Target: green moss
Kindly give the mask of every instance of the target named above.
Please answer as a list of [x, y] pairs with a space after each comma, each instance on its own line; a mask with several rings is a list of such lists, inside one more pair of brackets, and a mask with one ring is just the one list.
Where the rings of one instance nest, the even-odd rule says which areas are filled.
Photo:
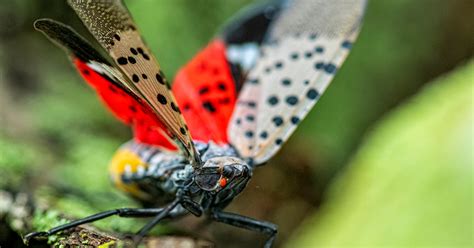
[[[52, 228], [57, 226], [62, 225], [68, 222], [69, 221], [61, 217], [60, 216], [60, 212], [55, 210], [44, 211], [35, 211], [34, 216], [33, 214], [32, 227], [36, 230], [48, 230]], [[53, 244], [57, 242], [62, 238], [64, 238], [60, 233], [52, 235], [48, 236], [48, 244]]]
[[98, 246], [98, 248], [104, 248], [117, 247], [117, 242], [115, 241], [112, 241], [105, 243]]
[[474, 61], [454, 72], [432, 83], [418, 95], [387, 117], [371, 134], [350, 164], [348, 170], [338, 181], [328, 196], [328, 200], [322, 211], [308, 221], [294, 241], [287, 243], [292, 247], [362, 247], [379, 246], [402, 247], [472, 247], [474, 243], [472, 234], [473, 208], [473, 163], [472, 158], [473, 124], [474, 108], [473, 110], [472, 80], [474, 76]]

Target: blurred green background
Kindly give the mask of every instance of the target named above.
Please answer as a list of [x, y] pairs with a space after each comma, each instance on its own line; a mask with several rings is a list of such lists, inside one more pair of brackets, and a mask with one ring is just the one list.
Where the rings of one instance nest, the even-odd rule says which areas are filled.
[[[473, 247], [473, 114], [473, 100], [474, 64], [469, 62], [474, 52], [474, 3], [469, 0], [374, 0], [369, 2], [362, 32], [347, 61], [321, 100], [279, 154], [264, 167], [258, 169], [249, 186], [227, 210], [274, 222], [281, 228], [276, 245], [290, 247]], [[53, 45], [32, 27], [33, 20], [42, 17], [53, 18], [68, 24], [86, 34], [78, 19], [63, 1], [54, 0], [22, 1], [0, 1], [0, 192], [28, 192], [37, 206], [52, 209], [71, 218], [78, 218], [98, 211], [120, 207], [133, 207], [137, 204], [114, 190], [108, 180], [107, 163], [120, 144], [131, 138], [130, 130], [116, 121], [100, 104], [92, 90], [82, 82], [62, 51]], [[211, 39], [226, 19], [252, 0], [221, 1], [217, 0], [128, 0], [127, 4], [143, 34], [169, 77]], [[263, 236], [215, 223], [196, 231], [197, 223], [188, 218], [170, 226], [158, 228], [156, 233], [188, 233], [215, 240], [220, 247], [257, 247], [262, 244]], [[0, 207], [0, 246], [18, 245], [19, 239], [15, 231], [22, 229], [12, 224], [12, 217]], [[121, 232], [133, 232], [143, 225], [142, 221], [113, 218], [96, 223], [99, 228]], [[43, 220], [49, 215], [37, 213], [30, 229], [43, 229], [53, 224]]]

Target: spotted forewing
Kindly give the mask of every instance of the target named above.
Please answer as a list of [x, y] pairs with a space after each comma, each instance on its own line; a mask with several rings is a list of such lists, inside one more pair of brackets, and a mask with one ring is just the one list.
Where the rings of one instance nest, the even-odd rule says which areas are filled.
[[250, 159], [256, 164], [263, 164], [276, 153], [315, 104], [330, 82], [348, 54], [352, 43], [357, 36], [365, 5], [365, 0], [302, 0], [298, 1], [287, 1], [287, 4], [272, 24], [269, 34], [260, 49], [260, 56], [255, 65], [250, 71], [240, 94], [228, 128], [228, 134], [232, 143], [243, 157]]
[[166, 130], [173, 139], [175, 139], [192, 163], [198, 161], [190, 134], [173, 95], [170, 90], [170, 86], [161, 69], [157, 61], [149, 49], [145, 44], [135, 24], [127, 10], [120, 0], [96, 0], [92, 1], [78, 0], [68, 0], [68, 2], [78, 15], [92, 34], [106, 50], [114, 61], [115, 65], [123, 72], [127, 79], [126, 84], [135, 91], [142, 101], [146, 102], [159, 117], [165, 126]]

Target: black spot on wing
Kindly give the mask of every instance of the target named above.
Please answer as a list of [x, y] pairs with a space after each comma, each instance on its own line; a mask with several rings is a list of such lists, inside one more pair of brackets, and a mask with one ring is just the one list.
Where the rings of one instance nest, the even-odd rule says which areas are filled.
[[204, 101], [202, 105], [204, 109], [205, 109], [209, 112], [213, 113], [216, 112], [216, 109], [214, 105], [209, 101]]
[[173, 110], [174, 111], [178, 113], [181, 113], [179, 109], [174, 102], [171, 102], [171, 107]]
[[161, 94], [158, 94], [157, 97], [158, 102], [159, 102], [164, 105], [167, 104], [167, 100], [165, 96]]
[[267, 101], [271, 106], [276, 106], [274, 105], [278, 104], [279, 100], [277, 96], [275, 95], [273, 95], [269, 97]]
[[132, 77], [132, 81], [136, 83], [138, 83], [140, 80], [138, 76], [139, 75], [133, 74]]
[[281, 83], [283, 84], [281, 85], [287, 86], [291, 85], [291, 80], [288, 78], [284, 78], [285, 79], [282, 79]]
[[251, 101], [247, 102], [248, 107], [253, 108], [257, 107], [256, 106], [256, 103], [254, 101]]
[[298, 103], [298, 99], [297, 96], [293, 95], [289, 95], [291, 96], [287, 96], [286, 101], [288, 105], [293, 106], [297, 104]]
[[259, 83], [259, 79], [252, 79], [248, 81], [250, 84], [258, 84]]
[[189, 103], [185, 103], [187, 104], [184, 104], [183, 108], [185, 111], [189, 111], [191, 109], [191, 105]]
[[320, 70], [324, 68], [325, 65], [324, 62], [320, 61], [321, 62], [316, 62], [314, 65], [314, 66], [316, 70]]
[[202, 95], [209, 93], [210, 90], [208, 86], [204, 86], [199, 89], [199, 94]]
[[284, 122], [282, 117], [280, 116], [277, 116], [273, 117], [272, 121], [275, 125], [277, 127], [281, 126], [283, 123]]
[[326, 73], [332, 74], [336, 73], [337, 69], [337, 68], [334, 64], [330, 63], [326, 65], [324, 69]]
[[220, 82], [217, 87], [218, 89], [222, 91], [226, 91], [227, 89], [226, 85], [222, 82]]
[[128, 64], [128, 62], [127, 58], [123, 57], [119, 57], [117, 60], [117, 63], [120, 65], [124, 65]]
[[341, 45], [343, 48], [350, 49], [352, 48], [352, 42], [348, 40], [344, 41]]
[[275, 64], [275, 68], [278, 69], [284, 68], [283, 67], [283, 62], [281, 61], [277, 61]]
[[252, 138], [254, 134], [253, 131], [249, 130], [245, 132], [245, 136], [248, 138]]
[[299, 123], [300, 119], [300, 118], [296, 116], [292, 116], [294, 117], [291, 117], [291, 123], [295, 125]]
[[156, 76], [157, 81], [161, 84], [164, 85], [165, 83], [161, 74], [160, 73], [156, 73], [155, 78]]
[[306, 93], [307, 98], [311, 100], [315, 100], [319, 95], [318, 91], [316, 89], [312, 88], [313, 89], [308, 90], [307, 95]]
[[109, 88], [109, 90], [113, 92], [114, 93], [118, 93], [118, 92], [115, 86], [110, 85]]
[[135, 64], [136, 62], [135, 58], [131, 57], [128, 57], [128, 62], [132, 64]]
[[293, 60], [297, 60], [299, 58], [299, 54], [296, 52], [294, 52], [290, 54], [290, 58]]
[[320, 54], [324, 52], [324, 48], [320, 46], [316, 46], [315, 48], [315, 52]]

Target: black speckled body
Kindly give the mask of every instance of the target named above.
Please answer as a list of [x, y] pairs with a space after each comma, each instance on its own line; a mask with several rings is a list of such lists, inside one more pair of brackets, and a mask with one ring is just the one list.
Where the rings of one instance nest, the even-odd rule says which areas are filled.
[[[243, 172], [238, 177], [226, 178], [222, 175], [210, 175], [212, 172], [198, 178], [196, 172], [192, 165], [188, 164], [183, 156], [177, 153], [129, 141], [120, 148], [112, 160], [110, 167], [111, 178], [116, 186], [147, 205], [158, 206], [171, 202], [176, 196], [178, 189], [185, 188], [191, 198], [205, 205], [223, 208], [244, 189], [251, 176], [251, 167], [238, 157], [234, 149], [228, 145], [221, 146], [211, 143], [196, 142], [195, 144], [203, 163], [202, 170], [221, 170], [224, 165], [232, 165], [237, 172]], [[221, 185], [224, 177], [226, 181], [225, 185]], [[204, 186], [208, 192], [198, 185]], [[224, 187], [230, 183], [232, 186]]]

